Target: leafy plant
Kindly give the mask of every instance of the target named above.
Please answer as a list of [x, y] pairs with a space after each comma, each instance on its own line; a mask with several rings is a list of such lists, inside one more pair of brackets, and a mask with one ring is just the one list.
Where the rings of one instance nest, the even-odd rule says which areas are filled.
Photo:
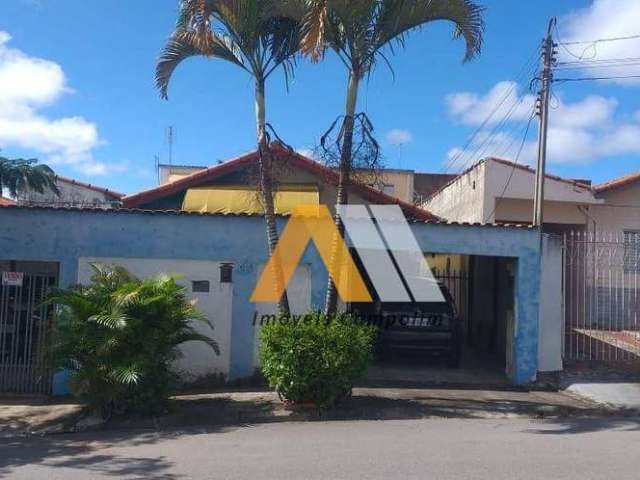
[[36, 159], [11, 159], [0, 156], [0, 195], [3, 188], [7, 189], [11, 196], [15, 197], [29, 187], [39, 193], [44, 193], [45, 190], [50, 190], [57, 195], [60, 193], [56, 185], [55, 178], [55, 174], [51, 168], [43, 164], [38, 165]]
[[285, 315], [262, 327], [261, 336], [260, 355], [263, 373], [270, 385], [285, 400], [292, 403], [312, 402], [320, 408], [327, 408], [349, 395], [355, 382], [364, 376], [372, 358], [372, 354], [375, 331], [373, 327], [358, 322], [349, 315], [341, 314], [331, 318], [318, 312], [309, 314], [296, 321]]
[[193, 320], [209, 323], [186, 297], [184, 288], [176, 283], [176, 276], [161, 275], [140, 281], [121, 267], [92, 265], [94, 273], [89, 286], [79, 285], [67, 290], [54, 291], [47, 301], [57, 305], [50, 347], [54, 367], [70, 369], [72, 376], [70, 385], [73, 393], [106, 418], [116, 412], [123, 413], [135, 412], [153, 414], [165, 411], [174, 381], [171, 364], [181, 354], [177, 346], [190, 341], [203, 341], [219, 355], [219, 346], [212, 339], [195, 331], [192, 325]]

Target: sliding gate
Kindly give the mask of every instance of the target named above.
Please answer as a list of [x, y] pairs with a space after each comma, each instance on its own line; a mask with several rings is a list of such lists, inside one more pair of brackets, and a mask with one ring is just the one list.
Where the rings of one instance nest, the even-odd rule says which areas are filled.
[[637, 363], [640, 358], [640, 232], [629, 231], [616, 233], [594, 232], [576, 232], [564, 235], [564, 318], [565, 328], [564, 361], [581, 360], [597, 362], [630, 362]]
[[52, 373], [45, 361], [45, 348], [51, 323], [52, 307], [43, 304], [47, 293], [57, 282], [57, 265], [49, 263], [23, 262], [0, 262], [0, 274], [2, 278], [0, 285], [0, 393], [45, 394], [50, 393]]

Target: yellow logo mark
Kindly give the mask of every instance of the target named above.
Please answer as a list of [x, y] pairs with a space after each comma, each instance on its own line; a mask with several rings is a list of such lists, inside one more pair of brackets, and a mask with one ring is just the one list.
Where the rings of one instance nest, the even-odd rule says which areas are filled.
[[[300, 205], [295, 207], [276, 248], [263, 271], [252, 295], [251, 302], [262, 302], [277, 303], [282, 296], [296, 269], [309, 242], [313, 241], [342, 301], [347, 302], [373, 302], [372, 298], [347, 248], [334, 223], [328, 208], [324, 205]], [[278, 269], [281, 273], [281, 282], [276, 281]]]

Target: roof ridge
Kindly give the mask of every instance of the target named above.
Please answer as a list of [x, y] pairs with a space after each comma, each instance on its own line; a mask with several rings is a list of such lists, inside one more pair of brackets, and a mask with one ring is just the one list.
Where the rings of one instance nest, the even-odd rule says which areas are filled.
[[640, 171], [632, 173], [626, 174], [607, 181], [593, 186], [593, 190], [597, 193], [622, 187], [634, 182], [640, 179]]
[[[176, 181], [124, 197], [123, 202], [123, 207], [138, 207], [143, 203], [176, 193], [183, 189], [198, 186], [198, 182], [211, 179], [211, 175], [219, 176], [250, 162], [257, 160], [258, 152], [254, 151], [225, 162], [193, 173]], [[374, 199], [387, 204], [395, 203], [421, 220], [436, 219], [441, 218], [426, 210], [392, 196], [361, 183], [353, 181], [350, 186], [370, 200]], [[298, 161], [298, 166], [305, 167], [317, 175], [321, 175], [336, 185], [339, 180], [338, 173], [316, 161], [286, 147], [278, 142], [273, 142], [271, 146], [272, 151], [281, 158], [283, 154], [289, 155]]]
[[124, 198], [125, 194], [118, 192], [86, 182], [63, 176], [59, 175], [55, 175], [56, 180], [71, 184], [78, 185], [89, 189], [95, 191], [109, 195], [117, 199]]

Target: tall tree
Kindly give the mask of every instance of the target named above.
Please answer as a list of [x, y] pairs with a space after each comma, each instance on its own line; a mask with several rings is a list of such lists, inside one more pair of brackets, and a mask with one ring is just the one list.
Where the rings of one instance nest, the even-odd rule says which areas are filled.
[[3, 189], [7, 189], [10, 195], [14, 197], [28, 189], [31, 189], [39, 193], [44, 193], [47, 189], [59, 195], [54, 171], [46, 165], [38, 163], [37, 159], [10, 159], [0, 156], [0, 195]]
[[[484, 8], [470, 0], [311, 0], [305, 19], [305, 33], [301, 42], [302, 51], [316, 61], [322, 58], [327, 47], [336, 53], [348, 70], [348, 81], [344, 120], [341, 132], [341, 151], [339, 169], [340, 175], [337, 196], [337, 205], [348, 204], [348, 190], [351, 179], [354, 129], [359, 88], [364, 77], [369, 75], [380, 59], [391, 66], [384, 49], [393, 54], [395, 45], [403, 46], [408, 33], [429, 23], [442, 20], [454, 23], [454, 38], [463, 38], [466, 44], [465, 62], [480, 53], [484, 28], [483, 14]], [[335, 313], [337, 297], [334, 283], [329, 279], [325, 308], [328, 314]], [[339, 231], [343, 234], [343, 225], [337, 212], [336, 223]]]
[[[255, 87], [255, 105], [260, 184], [266, 226], [268, 250], [272, 256], [278, 240], [273, 192], [273, 157], [270, 150], [265, 98], [267, 78], [279, 68], [283, 68], [287, 77], [292, 73], [294, 58], [300, 47], [300, 23], [296, 20], [304, 15], [305, 2], [293, 0], [181, 0], [176, 29], [161, 54], [156, 71], [156, 84], [163, 98], [167, 99], [168, 85], [175, 70], [182, 61], [190, 57], [199, 56], [224, 60], [253, 76]], [[286, 292], [279, 303], [280, 313], [290, 313]], [[275, 271], [278, 281], [282, 281], [281, 271]]]

